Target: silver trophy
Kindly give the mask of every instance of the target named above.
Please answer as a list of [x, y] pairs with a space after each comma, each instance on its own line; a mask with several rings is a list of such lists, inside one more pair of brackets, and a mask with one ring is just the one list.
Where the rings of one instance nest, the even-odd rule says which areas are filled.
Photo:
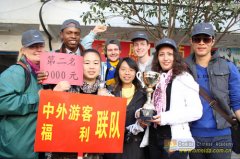
[[151, 101], [151, 95], [153, 91], [153, 87], [159, 82], [160, 78], [160, 73], [159, 73], [152, 71], [148, 71], [144, 72], [137, 72], [136, 76], [141, 83], [143, 88], [146, 87], [147, 97], [147, 102], [145, 103], [140, 111], [140, 118], [145, 121], [147, 120], [151, 120], [153, 116], [157, 114], [157, 113]]

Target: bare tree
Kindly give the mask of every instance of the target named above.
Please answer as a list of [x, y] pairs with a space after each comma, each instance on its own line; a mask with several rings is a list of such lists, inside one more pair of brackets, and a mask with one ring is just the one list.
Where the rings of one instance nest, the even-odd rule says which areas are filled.
[[169, 37], [174, 39], [176, 34], [180, 34], [182, 39], [178, 39], [180, 45], [186, 37], [187, 38], [191, 31], [193, 25], [199, 22], [210, 22], [215, 25], [217, 32], [222, 33], [216, 40], [218, 42], [226, 33], [230, 33], [231, 27], [240, 21], [240, 5], [238, 1], [226, 0], [158, 0], [94, 0], [81, 0], [81, 3], [86, 2], [90, 3], [90, 11], [85, 12], [81, 16], [86, 24], [88, 23], [95, 22], [105, 23], [107, 18], [110, 16], [120, 16], [124, 18], [129, 24], [134, 25], [138, 25], [144, 27], [147, 32], [155, 39], [157, 39], [165, 37]]

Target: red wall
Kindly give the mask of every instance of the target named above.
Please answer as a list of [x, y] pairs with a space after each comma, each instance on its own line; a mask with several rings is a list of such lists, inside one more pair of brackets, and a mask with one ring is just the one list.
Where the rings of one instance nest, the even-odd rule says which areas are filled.
[[[127, 57], [127, 56], [131, 57], [136, 60], [137, 58], [135, 54], [133, 53], [132, 42], [126, 41], [122, 41], [120, 42], [121, 46], [121, 49], [122, 47], [120, 57]], [[106, 60], [103, 49], [104, 49], [105, 41], [101, 40], [95, 40], [93, 44], [93, 48], [97, 50], [101, 53], [102, 57], [102, 61], [105, 61]], [[183, 55], [183, 57], [187, 57], [190, 53], [191, 48], [189, 47], [191, 46], [185, 46], [181, 45], [180, 47], [179, 45], [179, 53]], [[154, 48], [154, 44], [152, 43], [151, 42], [151, 47]]]

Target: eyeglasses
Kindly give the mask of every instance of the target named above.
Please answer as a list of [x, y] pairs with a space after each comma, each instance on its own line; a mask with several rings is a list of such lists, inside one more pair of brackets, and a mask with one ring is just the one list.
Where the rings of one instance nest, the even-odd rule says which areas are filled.
[[134, 69], [130, 69], [120, 68], [120, 71], [124, 73], [128, 73], [126, 72], [133, 74], [131, 73], [135, 73], [135, 70]]
[[192, 37], [192, 42], [195, 43], [200, 43], [202, 41], [207, 44], [208, 43], [212, 42], [213, 38], [211, 37]]

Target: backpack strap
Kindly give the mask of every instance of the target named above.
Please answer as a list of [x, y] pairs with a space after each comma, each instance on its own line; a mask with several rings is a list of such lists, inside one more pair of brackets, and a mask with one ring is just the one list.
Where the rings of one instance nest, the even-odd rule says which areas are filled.
[[18, 60], [17, 65], [19, 65], [24, 69], [25, 77], [25, 82], [24, 93], [26, 91], [30, 84], [31, 78], [31, 74], [28, 68], [25, 63], [21, 62], [23, 61], [19, 61]]
[[[55, 52], [67, 53], [65, 52], [67, 52], [66, 49], [66, 44], [65, 46], [64, 42], [59, 50], [55, 50]], [[82, 55], [85, 50], [85, 49], [79, 42], [79, 46], [78, 47], [80, 51], [80, 56], [82, 56]]]

